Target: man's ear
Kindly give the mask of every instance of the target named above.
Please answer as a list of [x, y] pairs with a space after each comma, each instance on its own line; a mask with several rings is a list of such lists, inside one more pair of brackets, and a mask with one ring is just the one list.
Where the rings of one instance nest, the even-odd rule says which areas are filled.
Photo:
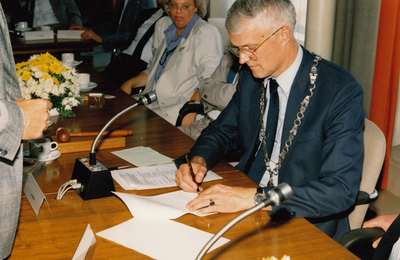
[[287, 26], [283, 26], [281, 30], [280, 29], [279, 37], [281, 37], [282, 43], [284, 45], [288, 44], [290, 41], [292, 37], [291, 31], [289, 27]]

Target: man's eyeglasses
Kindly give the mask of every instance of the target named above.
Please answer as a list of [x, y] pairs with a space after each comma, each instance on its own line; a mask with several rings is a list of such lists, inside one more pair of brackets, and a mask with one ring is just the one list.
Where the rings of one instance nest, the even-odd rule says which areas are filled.
[[269, 39], [277, 33], [283, 27], [281, 27], [264, 40], [264, 41], [255, 48], [251, 50], [246, 47], [242, 48], [242, 47], [235, 46], [231, 44], [228, 47], [231, 53], [240, 58], [240, 52], [242, 52], [247, 55], [248, 55], [251, 60], [257, 61], [258, 59], [258, 58], [255, 52]]
[[184, 4], [184, 5], [180, 7], [179, 8], [177, 4], [173, 3], [169, 3], [169, 8], [170, 12], [177, 12], [179, 9], [182, 13], [186, 14], [190, 14], [192, 10], [192, 5], [190, 4]]

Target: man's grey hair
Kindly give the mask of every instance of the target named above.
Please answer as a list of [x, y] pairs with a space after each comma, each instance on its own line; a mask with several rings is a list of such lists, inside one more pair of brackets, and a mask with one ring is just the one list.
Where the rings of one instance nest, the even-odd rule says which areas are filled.
[[[230, 9], [228, 13], [225, 25], [229, 33], [240, 35], [246, 30], [251, 30], [256, 27], [264, 31], [272, 30], [274, 31], [283, 26], [288, 26], [290, 29], [293, 37], [296, 21], [296, 12], [291, 0], [236, 0]], [[245, 21], [249, 21], [251, 23], [242, 23]]]

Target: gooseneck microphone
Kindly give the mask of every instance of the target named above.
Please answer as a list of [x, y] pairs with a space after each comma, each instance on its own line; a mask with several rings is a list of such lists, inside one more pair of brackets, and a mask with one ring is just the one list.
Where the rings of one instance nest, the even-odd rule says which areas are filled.
[[291, 187], [286, 183], [282, 183], [273, 189], [268, 191], [264, 200], [259, 204], [247, 210], [241, 214], [236, 217], [223, 227], [219, 232], [215, 234], [203, 248], [197, 256], [196, 260], [201, 260], [208, 251], [219, 238], [240, 221], [250, 215], [260, 210], [265, 207], [270, 205], [274, 206], [278, 206], [285, 202], [293, 196], [293, 191]]
[[146, 106], [156, 101], [157, 99], [155, 92], [149, 92], [139, 98], [138, 102], [123, 110], [113, 117], [101, 130], [96, 136], [92, 144], [89, 156], [89, 158], [78, 158], [75, 163], [71, 180], [76, 180], [81, 186], [80, 188], [75, 190], [80, 197], [84, 200], [112, 196], [112, 191], [115, 191], [113, 180], [109, 169], [97, 160], [96, 159], [95, 150], [99, 140], [107, 128], [117, 119], [122, 115], [134, 108], [142, 105]]
[[92, 165], [96, 165], [95, 149], [99, 140], [107, 128], [117, 119], [122, 115], [134, 108], [142, 105], [146, 106], [156, 101], [157, 99], [155, 92], [149, 92], [139, 98], [138, 102], [120, 112], [109, 121], [97, 135], [91, 147], [90, 154], [90, 159], [89, 163]]

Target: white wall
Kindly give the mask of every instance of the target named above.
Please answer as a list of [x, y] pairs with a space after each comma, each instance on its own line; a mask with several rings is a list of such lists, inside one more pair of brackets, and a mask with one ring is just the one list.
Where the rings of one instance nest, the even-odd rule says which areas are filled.
[[215, 18], [213, 17], [217, 17], [226, 18], [227, 13], [230, 7], [235, 1], [236, 0], [210, 0], [210, 17]]
[[[307, 10], [307, 0], [291, 0], [296, 9], [297, 15], [297, 24], [295, 30], [294, 35], [297, 40], [299, 44], [304, 45]], [[225, 18], [229, 9], [235, 0], [210, 0], [210, 18], [218, 17]]]

